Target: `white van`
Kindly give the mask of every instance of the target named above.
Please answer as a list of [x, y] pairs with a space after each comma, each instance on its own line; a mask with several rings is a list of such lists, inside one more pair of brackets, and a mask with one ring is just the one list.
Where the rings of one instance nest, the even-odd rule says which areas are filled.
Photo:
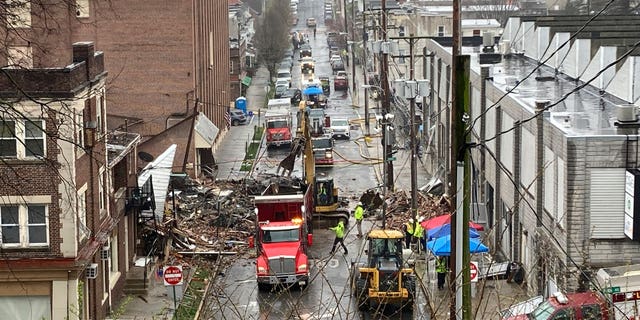
[[276, 82], [277, 83], [283, 81], [281, 80], [286, 80], [288, 84], [289, 87], [291, 87], [292, 75], [289, 69], [280, 69], [277, 71]]

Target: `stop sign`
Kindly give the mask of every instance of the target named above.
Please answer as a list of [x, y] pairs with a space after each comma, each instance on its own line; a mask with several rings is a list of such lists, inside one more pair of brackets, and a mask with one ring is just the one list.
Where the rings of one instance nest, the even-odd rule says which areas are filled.
[[470, 281], [473, 282], [477, 282], [478, 280], [478, 276], [479, 272], [478, 269], [477, 262], [471, 261], [470, 264]]
[[163, 269], [163, 273], [164, 285], [166, 286], [170, 286], [181, 285], [183, 282], [183, 277], [182, 266], [165, 266]]

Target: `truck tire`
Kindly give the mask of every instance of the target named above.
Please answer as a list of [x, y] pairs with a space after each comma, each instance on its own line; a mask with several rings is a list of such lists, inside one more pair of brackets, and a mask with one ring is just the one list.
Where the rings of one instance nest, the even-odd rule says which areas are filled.
[[412, 276], [406, 276], [403, 283], [408, 292], [408, 299], [403, 304], [403, 308], [409, 310], [413, 309], [413, 307], [416, 291], [416, 278]]
[[258, 283], [258, 290], [262, 292], [265, 292], [270, 291], [272, 287], [268, 284], [262, 283]]
[[369, 307], [368, 302], [368, 296], [367, 279], [357, 278], [355, 284], [355, 288], [354, 293], [356, 297], [356, 301], [358, 305], [357, 305], [359, 310], [364, 310], [368, 308]]

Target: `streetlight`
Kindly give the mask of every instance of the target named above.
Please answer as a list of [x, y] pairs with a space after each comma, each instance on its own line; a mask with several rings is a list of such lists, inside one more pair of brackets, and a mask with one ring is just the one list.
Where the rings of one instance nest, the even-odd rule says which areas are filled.
[[390, 133], [394, 130], [393, 125], [393, 120], [395, 116], [391, 113], [386, 113], [382, 115], [376, 115], [376, 121], [382, 126], [383, 134], [383, 190], [382, 218], [382, 228], [385, 229], [386, 221], [386, 208], [387, 210], [386, 194], [389, 183], [387, 175], [387, 167], [393, 159], [387, 157], [387, 148], [392, 145], [392, 136]]

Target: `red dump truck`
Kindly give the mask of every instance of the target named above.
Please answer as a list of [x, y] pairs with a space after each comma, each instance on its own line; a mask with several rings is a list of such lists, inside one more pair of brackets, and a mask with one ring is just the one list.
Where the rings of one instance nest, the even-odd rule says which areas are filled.
[[286, 288], [296, 285], [302, 287], [307, 285], [309, 280], [309, 270], [308, 247], [312, 245], [311, 221], [313, 205], [310, 190], [312, 188], [307, 188], [305, 193], [264, 195], [255, 197], [254, 201], [256, 209], [256, 236], [250, 239], [250, 246], [255, 246], [257, 253], [256, 269], [258, 286], [260, 290], [266, 290], [278, 285]]
[[267, 147], [278, 146], [285, 144], [290, 145], [293, 139], [292, 129], [291, 131], [292, 121], [289, 110], [290, 106], [290, 100], [285, 98], [286, 99], [273, 99], [269, 100], [267, 113], [265, 115], [266, 141]]
[[[511, 308], [502, 312], [502, 318], [514, 320], [519, 319], [537, 319], [541, 320], [564, 319], [587, 320], [601, 320], [640, 319], [640, 265], [629, 265], [617, 267], [603, 268], [598, 270], [595, 279], [600, 290], [566, 294], [556, 293], [536, 306], [531, 304], [529, 308]], [[519, 309], [519, 313], [513, 311]]]

